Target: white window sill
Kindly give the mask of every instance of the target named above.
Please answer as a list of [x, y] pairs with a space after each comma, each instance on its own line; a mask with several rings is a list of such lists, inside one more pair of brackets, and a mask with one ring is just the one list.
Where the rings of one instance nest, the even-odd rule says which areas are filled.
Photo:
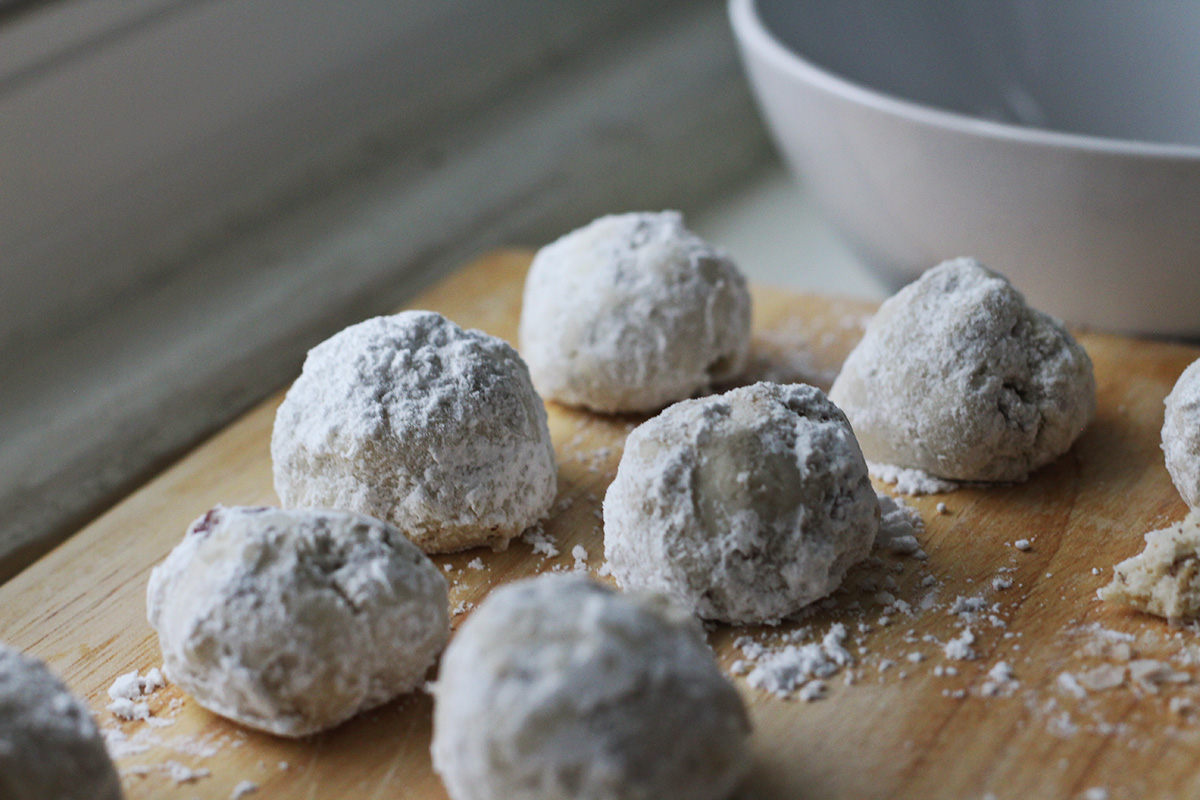
[[[394, 308], [417, 287], [492, 246], [541, 243], [599, 214], [635, 208], [697, 208], [769, 158], [769, 149], [742, 77], [721, 0], [678, 0], [650, 9], [632, 1], [603, 6], [572, 0], [556, 6], [558, 15], [573, 13], [587, 25], [552, 19], [539, 51], [505, 63], [513, 76], [487, 91], [468, 85], [453, 103], [417, 80], [414, 114], [380, 130], [375, 113], [336, 151], [314, 146], [309, 162], [282, 165], [269, 181], [256, 170], [249, 186], [202, 184], [176, 192], [163, 204], [152, 190], [158, 180], [186, 179], [198, 166], [185, 152], [178, 170], [117, 171], [129, 184], [90, 183], [86, 202], [59, 186], [44, 197], [81, 204], [79, 223], [27, 236], [13, 254], [2, 252], [12, 241], [0, 236], [0, 298], [30, 321], [0, 343], [0, 561], [30, 561], [193, 443], [290, 379], [308, 348], [350, 322]], [[55, 179], [68, 183], [76, 172], [51, 158], [41, 164], [14, 158], [0, 166], [26, 178], [6, 183], [13, 230], [30, 231], [19, 191], [44, 169], [64, 167]], [[261, 11], [270, 5], [239, 0], [128, 0], [128, 8], [181, 7], [165, 21], [182, 25], [195, 12], [208, 25], [220, 8]], [[30, 92], [87, 75], [43, 73], [36, 67]], [[534, 15], [541, 4], [495, 0], [484, 5], [498, 15], [516, 7]], [[12, 268], [21, 258], [47, 289], [31, 291]], [[0, 110], [24, 107], [19, 87], [0, 87]], [[456, 13], [447, 7], [405, 3], [427, 16]], [[274, 153], [273, 139], [250, 138], [253, 153]], [[90, 180], [115, 165], [102, 160], [79, 174]], [[223, 166], [222, 180], [239, 174], [217, 151], [207, 154]], [[511, 37], [495, 41], [502, 58], [514, 58]], [[135, 161], [145, 150], [120, 140], [121, 153]], [[28, 303], [3, 290], [5, 281], [28, 294]], [[362, 0], [380, 14], [401, 6]], [[307, 1], [303, 6], [321, 15], [334, 6]], [[304, 130], [289, 130], [289, 147], [305, 138]], [[344, 82], [329, 80], [324, 88], [338, 95]], [[38, 153], [54, 144], [48, 139], [34, 139]], [[46, 64], [38, 52], [22, 64]], [[124, 232], [112, 241], [96, 240], [112, 231]], [[231, 135], [220, 147], [246, 141]]]
[[753, 282], [813, 293], [881, 300], [891, 293], [886, 283], [873, 273], [846, 246], [816, 207], [810, 195], [778, 162], [772, 162], [727, 193], [720, 196], [692, 217], [691, 226], [701, 235], [728, 250]]

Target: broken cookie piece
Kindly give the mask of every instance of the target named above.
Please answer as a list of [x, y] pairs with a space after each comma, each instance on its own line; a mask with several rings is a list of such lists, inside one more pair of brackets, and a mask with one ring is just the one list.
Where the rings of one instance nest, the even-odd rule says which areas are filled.
[[1145, 534], [1146, 547], [1141, 553], [1115, 565], [1113, 581], [1098, 591], [1098, 597], [1105, 601], [1125, 604], [1139, 610], [1175, 621], [1191, 619], [1200, 615], [1200, 521], [1195, 514], [1189, 514], [1185, 519], [1166, 528]]

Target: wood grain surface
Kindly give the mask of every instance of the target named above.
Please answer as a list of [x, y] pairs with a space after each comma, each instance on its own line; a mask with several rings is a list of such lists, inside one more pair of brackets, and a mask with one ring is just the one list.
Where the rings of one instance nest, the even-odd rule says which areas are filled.
[[[1185, 510], [1165, 471], [1159, 447], [1162, 400], [1183, 368], [1200, 354], [1195, 348], [1084, 333], [1080, 338], [1094, 360], [1099, 389], [1099, 414], [1072, 451], [1022, 485], [962, 489], [952, 494], [909, 499], [927, 523], [919, 538], [928, 559], [882, 554], [850, 574], [844, 587], [808, 618], [773, 629], [710, 628], [710, 640], [726, 670], [743, 654], [734, 641], [744, 634], [776, 651], [779, 635], [804, 628], [815, 641], [835, 622], [845, 623], [855, 663], [828, 680], [828, 696], [818, 701], [782, 700], [735, 678], [754, 714], [754, 768], [738, 795], [747, 798], [1116, 798], [1200, 796], [1200, 718], [1200, 640], [1196, 631], [1104, 605], [1093, 599], [1115, 562], [1140, 550], [1142, 533], [1182, 516]], [[144, 595], [149, 570], [178, 542], [190, 521], [215, 504], [274, 504], [268, 444], [278, 395], [208, 441], [0, 589], [0, 639], [45, 659], [93, 707], [101, 726], [146, 749], [119, 759], [128, 798], [227, 798], [241, 780], [255, 783], [262, 798], [441, 798], [445, 795], [428, 759], [431, 700], [416, 692], [311, 740], [289, 741], [241, 728], [203, 710], [172, 685], [149, 698], [157, 724], [117, 721], [106, 709], [107, 689], [118, 674], [161, 664], [155, 637], [145, 620]], [[518, 539], [506, 552], [475, 551], [434, 559], [449, 568], [456, 624], [495, 585], [543, 570], [574, 568], [573, 546], [583, 546], [592, 574], [603, 565], [600, 502], [636, 417], [603, 417], [549, 405], [550, 423], [560, 462], [558, 504], [545, 529], [560, 553], [550, 558]], [[753, 377], [808, 380], [826, 388], [872, 308], [858, 303], [757, 288]], [[527, 253], [491, 253], [413, 302], [514, 342]], [[1116, 688], [1086, 691], [1063, 679], [1109, 663], [1123, 669], [1129, 659], [1158, 659], [1179, 673], [1177, 683], [1126, 680]], [[943, 647], [970, 628], [974, 660], [949, 660]], [[172, 764], [203, 771], [184, 784], [171, 777]], [[1011, 665], [1013, 681], [988, 681], [998, 661]], [[960, 595], [988, 605], [964, 616]], [[1028, 552], [1011, 546], [1018, 538], [1032, 541]], [[484, 569], [466, 567], [478, 557]]]

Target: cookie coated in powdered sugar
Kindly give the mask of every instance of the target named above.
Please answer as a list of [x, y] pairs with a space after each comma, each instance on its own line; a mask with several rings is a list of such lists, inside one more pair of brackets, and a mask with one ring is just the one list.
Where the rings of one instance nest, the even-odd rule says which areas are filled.
[[246, 725], [282, 736], [300, 737], [325, 729], [419, 686], [449, 636], [448, 585], [435, 564], [397, 530], [369, 516], [337, 511], [218, 506], [196, 521], [170, 555], [151, 572], [147, 594], [148, 619], [158, 635], [167, 676], [209, 710]]
[[43, 663], [0, 643], [0, 798], [7, 800], [118, 800], [122, 797], [119, 778], [89, 711]]
[[847, 358], [829, 396], [846, 412], [867, 458], [872, 462], [922, 470], [939, 478], [960, 481], [1019, 481], [1067, 451], [1095, 414], [1096, 394], [1092, 364], [1086, 352], [1059, 322], [1032, 308], [1006, 279], [972, 259], [962, 258], [942, 263], [883, 303], [868, 325], [861, 341]]
[[711, 397], [677, 403], [630, 433], [616, 476], [604, 499], [605, 555], [614, 576], [623, 587], [661, 591], [704, 618], [744, 625], [774, 621], [793, 614], [837, 588], [849, 567], [869, 555], [879, 524], [879, 505], [854, 435], [842, 412], [818, 389], [809, 385], [760, 383]]
[[750, 342], [750, 298], [744, 278], [730, 258], [686, 229], [678, 212], [620, 214], [602, 217], [540, 249], [526, 279], [520, 323], [520, 349], [530, 368], [534, 384], [545, 398], [602, 412], [648, 412], [696, 394], [738, 375], [744, 366]]
[[1166, 466], [1174, 484], [1187, 505], [1194, 510], [1200, 508], [1200, 361], [1196, 361], [1187, 367], [1165, 399], [1164, 423], [1161, 434]]
[[739, 694], [719, 670], [695, 620], [662, 597], [620, 593], [579, 576], [547, 574], [497, 588], [463, 624], [443, 657], [434, 691], [433, 763], [453, 800], [610, 800], [644, 798], [663, 800], [719, 800], [731, 792], [748, 767], [748, 717]]
[[310, 351], [302, 372], [277, 412], [271, 445], [276, 490], [284, 506], [338, 508], [367, 514], [394, 524], [428, 553], [451, 552], [486, 544], [498, 549], [547, 514], [556, 494], [556, 465], [545, 409], [516, 350], [502, 340], [476, 330], [465, 330], [433, 311], [409, 311], [352, 325]]

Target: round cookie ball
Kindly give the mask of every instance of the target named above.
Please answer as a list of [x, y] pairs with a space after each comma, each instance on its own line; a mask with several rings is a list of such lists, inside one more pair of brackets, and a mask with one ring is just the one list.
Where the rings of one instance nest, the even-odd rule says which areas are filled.
[[408, 311], [393, 316], [373, 318], [346, 329], [309, 351], [302, 372], [277, 412], [271, 444], [275, 487], [284, 507], [330, 507], [367, 514], [394, 524], [427, 553], [451, 552], [486, 544], [498, 549], [547, 514], [556, 494], [556, 464], [545, 409], [517, 352], [504, 341], [476, 330], [465, 330], [433, 311]]
[[848, 416], [868, 461], [919, 470], [941, 478], [970, 481], [1019, 481], [1067, 451], [1097, 410], [1095, 383], [1090, 357], [1058, 321], [1030, 307], [1010, 282], [972, 259], [962, 258], [942, 263], [883, 303], [869, 324], [862, 339], [848, 357], [829, 394]]
[[742, 372], [750, 341], [750, 300], [744, 277], [729, 258], [686, 229], [678, 211], [604, 216], [540, 249], [526, 279], [519, 334], [520, 348], [530, 368], [535, 387], [547, 398], [602, 412], [646, 412], [694, 395]]
[[296, 738], [326, 729], [419, 686], [449, 636], [448, 586], [437, 567], [397, 530], [373, 518], [347, 512], [218, 506], [193, 523], [182, 542], [151, 573], [147, 595], [148, 617], [159, 638], [167, 676], [205, 708], [250, 727]]
[[1174, 484], [1187, 505], [1194, 510], [1200, 508], [1200, 361], [1195, 361], [1184, 371], [1165, 400], [1164, 422], [1161, 435], [1166, 466]]
[[753, 625], [787, 617], [837, 588], [849, 567], [868, 555], [879, 527], [879, 505], [852, 430], [840, 410], [815, 386], [759, 383], [720, 395], [677, 403], [630, 433], [614, 480], [603, 501], [605, 554], [614, 576], [623, 587], [661, 591], [704, 618]]
[[434, 693], [433, 763], [453, 800], [643, 800], [720, 800], [733, 789], [747, 768], [749, 721], [738, 692], [720, 672], [694, 620], [661, 598], [621, 594], [579, 576], [549, 574], [497, 588], [463, 624], [444, 655]]
[[122, 796], [118, 775], [88, 710], [42, 662], [24, 655], [0, 643], [0, 796], [6, 800], [119, 800]]

